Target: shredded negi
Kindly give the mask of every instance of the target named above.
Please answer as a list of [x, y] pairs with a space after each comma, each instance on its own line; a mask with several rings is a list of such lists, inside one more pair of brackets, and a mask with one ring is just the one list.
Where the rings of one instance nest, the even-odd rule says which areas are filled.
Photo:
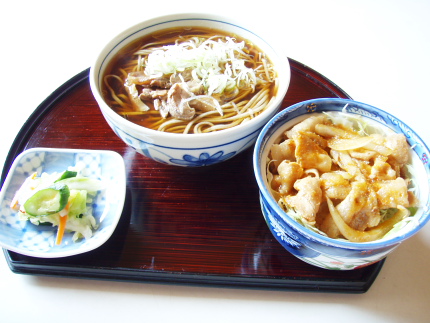
[[398, 230], [404, 224], [410, 220], [418, 207], [418, 201], [412, 179], [410, 147], [403, 134], [385, 132], [379, 127], [373, 127], [358, 116], [351, 116], [345, 113], [330, 112], [312, 115], [285, 132], [282, 137], [271, 147], [267, 169], [267, 178], [275, 198], [283, 209], [298, 222], [319, 233], [337, 239], [346, 239], [353, 242], [367, 242], [377, 240]]
[[89, 204], [95, 196], [97, 192], [104, 189], [104, 185], [101, 181], [83, 176], [80, 172], [79, 167], [71, 167], [60, 174], [56, 172], [49, 174], [45, 172], [41, 174], [34, 173], [26, 179], [15, 195], [11, 203], [10, 207], [14, 210], [18, 211], [19, 218], [24, 221], [29, 221], [35, 225], [42, 225], [51, 224], [58, 227], [55, 245], [61, 245], [65, 231], [74, 232], [72, 239], [75, 242], [79, 239], [83, 238], [88, 239], [92, 236], [98, 225], [92, 213], [92, 209]]
[[[146, 75], [155, 77], [159, 77], [189, 70], [194, 80], [200, 81], [206, 90], [208, 95], [215, 93], [229, 92], [235, 89], [248, 88], [255, 88], [257, 81], [257, 76], [254, 70], [246, 66], [246, 62], [251, 60], [243, 50], [245, 46], [244, 42], [235, 42], [231, 37], [226, 37], [225, 41], [218, 39], [217, 41], [210, 39], [204, 41], [196, 37], [184, 42], [178, 42], [177, 44], [164, 46], [158, 49], [150, 50], [146, 62], [140, 61]], [[143, 55], [148, 53], [144, 49], [135, 53], [138, 55]]]

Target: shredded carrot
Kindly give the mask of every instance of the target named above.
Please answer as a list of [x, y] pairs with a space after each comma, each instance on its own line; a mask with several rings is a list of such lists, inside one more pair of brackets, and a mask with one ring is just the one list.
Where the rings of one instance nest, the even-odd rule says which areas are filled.
[[19, 210], [18, 201], [19, 200], [15, 197], [14, 197], [10, 204], [10, 208], [15, 211]]
[[61, 245], [65, 230], [68, 217], [68, 212], [70, 204], [68, 202], [65, 208], [61, 213], [65, 212], [65, 215], [60, 215], [59, 223], [57, 232], [56, 241], [56, 245]]

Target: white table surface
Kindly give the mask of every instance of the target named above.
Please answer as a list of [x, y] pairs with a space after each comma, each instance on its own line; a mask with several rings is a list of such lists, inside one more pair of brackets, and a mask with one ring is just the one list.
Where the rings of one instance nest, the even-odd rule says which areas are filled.
[[[336, 1], [332, 0], [282, 1], [265, 0], [256, 2], [235, 0], [199, 1], [90, 1], [3, 1], [0, 5], [0, 110], [0, 165], [2, 165], [19, 130], [36, 107], [54, 90], [69, 79], [91, 65], [98, 51], [108, 39], [130, 25], [154, 16], [182, 11], [209, 11], [220, 14], [233, 14], [252, 21], [281, 42], [286, 54], [318, 71], [340, 86], [354, 99], [388, 110], [414, 128], [426, 143], [430, 143], [429, 119], [430, 63], [430, 1], [407, 0], [388, 1], [378, 0]], [[273, 322], [277, 321], [314, 322], [430, 322], [430, 224], [424, 229], [389, 255], [376, 281], [367, 293], [358, 295], [249, 290], [117, 282], [29, 276], [11, 273], [2, 254], [0, 256], [0, 322], [38, 322], [55, 321], [59, 323], [74, 322], [170, 322]]]

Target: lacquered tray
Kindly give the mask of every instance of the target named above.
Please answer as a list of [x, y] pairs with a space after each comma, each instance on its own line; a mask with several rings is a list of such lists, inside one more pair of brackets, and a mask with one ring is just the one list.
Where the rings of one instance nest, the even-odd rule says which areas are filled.
[[[118, 139], [103, 118], [90, 90], [88, 79], [89, 70], [85, 70], [71, 79], [59, 88], [36, 109], [19, 133], [11, 148], [4, 167], [2, 185], [14, 159], [21, 151], [33, 147], [107, 149], [117, 151], [125, 158], [127, 171], [127, 194], [125, 207], [119, 225], [110, 239], [100, 248], [82, 255], [55, 259], [43, 259], [30, 257], [4, 250], [7, 262], [13, 272], [22, 274], [43, 275], [125, 281], [271, 289], [355, 293], [363, 293], [369, 289], [383, 265], [383, 261], [367, 267], [349, 271], [338, 271], [322, 269], [306, 264], [283, 249], [269, 231], [261, 213], [257, 185], [254, 178], [252, 166], [252, 148], [230, 160], [216, 165], [199, 168], [186, 168], [163, 165], [141, 156]], [[322, 97], [350, 98], [345, 92], [319, 73], [290, 58], [292, 72], [291, 85], [283, 102], [283, 108], [304, 100]]]

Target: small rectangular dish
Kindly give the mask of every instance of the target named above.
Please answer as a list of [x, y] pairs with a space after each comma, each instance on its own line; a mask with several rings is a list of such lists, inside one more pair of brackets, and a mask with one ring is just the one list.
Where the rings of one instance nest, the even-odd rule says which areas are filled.
[[[0, 246], [4, 248], [24, 255], [43, 258], [54, 258], [70, 256], [80, 254], [97, 248], [109, 239], [116, 227], [121, 216], [125, 198], [126, 183], [124, 159], [116, 152], [106, 150], [63, 149], [49, 148], [32, 148], [24, 151], [16, 157], [3, 185], [0, 195]], [[73, 243], [72, 239], [73, 233], [66, 231], [60, 245], [55, 245], [56, 228], [49, 224], [41, 225], [35, 225], [19, 217], [18, 212], [10, 207], [16, 193], [27, 178], [33, 174], [39, 175], [43, 173], [49, 174], [62, 172], [78, 164], [84, 177], [95, 179], [103, 183], [103, 189], [97, 192], [91, 199], [86, 199], [86, 209], [90, 208], [97, 223], [91, 238], [82, 238]]]

